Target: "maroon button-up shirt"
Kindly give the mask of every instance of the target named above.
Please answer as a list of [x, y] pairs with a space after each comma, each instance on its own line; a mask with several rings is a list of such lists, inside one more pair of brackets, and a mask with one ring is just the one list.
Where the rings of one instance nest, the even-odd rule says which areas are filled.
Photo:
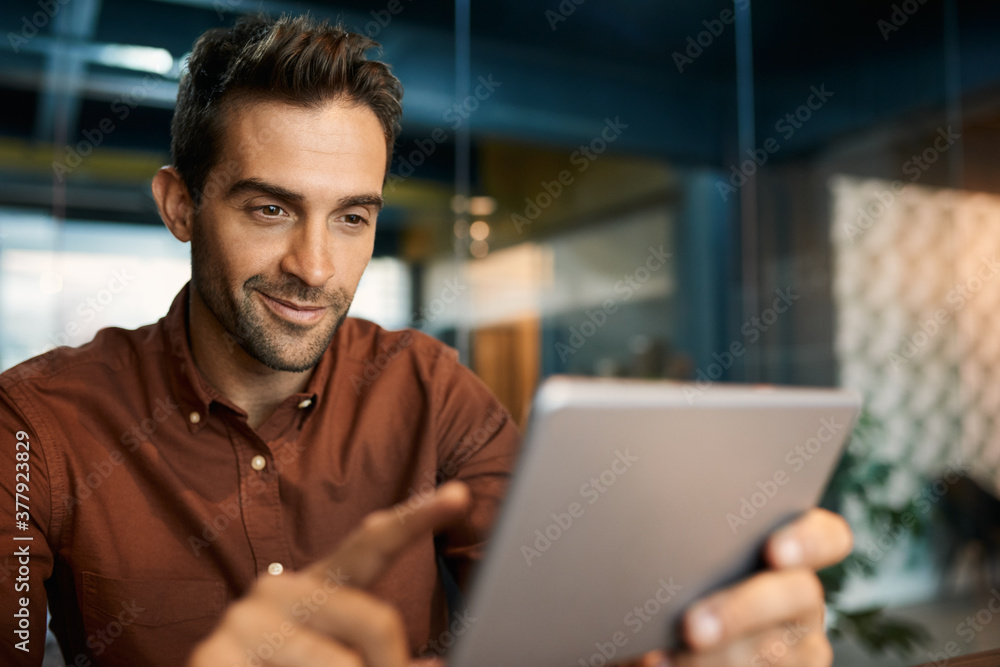
[[272, 569], [299, 569], [332, 552], [368, 512], [397, 504], [455, 477], [473, 490], [473, 510], [463, 522], [407, 551], [372, 591], [402, 611], [414, 653], [446, 631], [446, 602], [435, 564], [439, 554], [461, 582], [480, 555], [517, 452], [519, 434], [502, 405], [446, 346], [416, 331], [388, 332], [369, 322], [349, 318], [344, 322], [303, 392], [290, 397], [255, 431], [248, 426], [245, 413], [210, 386], [193, 363], [187, 335], [188, 290], [183, 289], [162, 321], [136, 330], [104, 329], [92, 342], [77, 349], [59, 348], [0, 374], [0, 665], [40, 665], [44, 649], [46, 601], [68, 665], [182, 665], [195, 643], [212, 630], [226, 606]]

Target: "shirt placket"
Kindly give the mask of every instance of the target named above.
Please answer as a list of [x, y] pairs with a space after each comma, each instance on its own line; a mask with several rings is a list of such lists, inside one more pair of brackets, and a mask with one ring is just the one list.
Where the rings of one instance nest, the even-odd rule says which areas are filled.
[[245, 434], [231, 425], [226, 426], [236, 455], [240, 484], [240, 502], [245, 533], [254, 559], [254, 569], [258, 576], [277, 575], [292, 566], [291, 551], [286, 539], [287, 533], [280, 498], [280, 473], [272, 449], [259, 437]]

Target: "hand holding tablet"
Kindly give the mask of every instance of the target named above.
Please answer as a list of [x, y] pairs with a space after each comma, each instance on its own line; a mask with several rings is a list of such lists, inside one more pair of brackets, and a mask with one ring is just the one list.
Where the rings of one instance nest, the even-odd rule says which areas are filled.
[[[814, 571], [838, 562], [848, 555], [852, 546], [851, 532], [843, 518], [824, 510], [814, 509], [772, 535], [765, 548], [765, 560], [770, 572], [759, 574], [696, 603], [686, 612], [683, 625], [684, 636], [692, 650], [675, 655], [669, 664], [691, 667], [718, 665], [722, 654], [729, 661], [721, 664], [769, 666], [785, 664], [798, 666], [829, 665], [831, 661], [830, 647], [825, 634], [823, 592]], [[643, 664], [657, 664], [657, 655], [651, 654]]]

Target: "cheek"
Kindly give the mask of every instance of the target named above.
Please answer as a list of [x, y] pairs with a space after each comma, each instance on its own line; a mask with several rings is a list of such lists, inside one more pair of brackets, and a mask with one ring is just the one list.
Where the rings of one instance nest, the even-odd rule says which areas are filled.
[[335, 279], [339, 285], [353, 293], [367, 267], [372, 255], [373, 241], [363, 241], [341, 249], [335, 258], [334, 263], [336, 270]]
[[242, 282], [248, 278], [260, 274], [269, 276], [280, 270], [278, 266], [282, 255], [282, 242], [276, 238], [254, 238], [244, 232], [233, 237], [222, 237], [217, 240], [218, 244], [211, 252], [216, 256], [216, 263], [224, 274], [237, 282]]
[[249, 274], [268, 273], [276, 270], [283, 255], [280, 243], [275, 240], [267, 243], [252, 244], [247, 243], [244, 247], [242, 256], [243, 264], [242, 268]]
[[362, 246], [357, 249], [350, 259], [352, 269], [352, 273], [355, 277], [355, 283], [359, 280], [372, 258], [374, 246], [374, 235], [372, 235], [363, 243], [358, 245]]

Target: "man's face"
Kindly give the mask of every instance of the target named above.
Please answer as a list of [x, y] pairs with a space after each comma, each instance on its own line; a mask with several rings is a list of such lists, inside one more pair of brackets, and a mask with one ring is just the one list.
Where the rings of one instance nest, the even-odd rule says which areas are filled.
[[382, 128], [375, 114], [365, 106], [333, 101], [313, 110], [270, 101], [230, 107], [220, 159], [210, 174], [192, 232], [192, 283], [198, 295], [220, 324], [252, 358], [275, 370], [300, 372], [313, 367], [318, 362], [348, 310], [359, 280], [371, 257], [386, 161], [386, 146]]

